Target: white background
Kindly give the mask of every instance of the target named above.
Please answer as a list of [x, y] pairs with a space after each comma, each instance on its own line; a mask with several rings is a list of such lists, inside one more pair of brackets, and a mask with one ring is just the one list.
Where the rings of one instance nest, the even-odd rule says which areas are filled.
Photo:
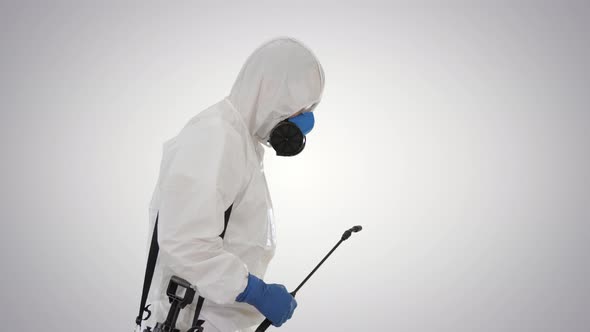
[[0, 321], [6, 331], [131, 331], [142, 284], [147, 232], [147, 206], [157, 176], [163, 141], [175, 135], [190, 117], [227, 95], [244, 60], [259, 44], [275, 36], [289, 35], [308, 45], [322, 62], [327, 77], [324, 98], [316, 110], [316, 127], [302, 156], [280, 159], [267, 150], [266, 171], [275, 207], [279, 245], [266, 279], [294, 288], [351, 225], [362, 224], [365, 229], [343, 245], [298, 295], [299, 309], [281, 331], [587, 331], [590, 324], [590, 219], [589, 6], [581, 2], [460, 3], [408, 5], [391, 2], [175, 2], [155, 3], [7, 1], [0, 3], [0, 140], [1, 144]]

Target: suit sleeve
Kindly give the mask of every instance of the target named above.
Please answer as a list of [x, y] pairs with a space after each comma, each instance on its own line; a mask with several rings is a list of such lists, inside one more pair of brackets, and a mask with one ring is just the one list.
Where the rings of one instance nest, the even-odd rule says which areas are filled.
[[248, 271], [246, 265], [236, 256], [224, 250], [223, 241], [220, 236], [224, 228], [224, 212], [233, 203], [244, 184], [247, 172], [244, 151], [244, 143], [237, 133], [226, 124], [208, 121], [187, 125], [176, 139], [177, 146], [172, 158], [167, 175], [160, 184], [161, 202], [159, 213], [158, 238], [160, 249], [160, 259], [172, 269], [173, 273], [196, 285], [199, 292], [203, 297], [219, 304], [233, 303], [235, 299], [245, 288], [247, 284]]

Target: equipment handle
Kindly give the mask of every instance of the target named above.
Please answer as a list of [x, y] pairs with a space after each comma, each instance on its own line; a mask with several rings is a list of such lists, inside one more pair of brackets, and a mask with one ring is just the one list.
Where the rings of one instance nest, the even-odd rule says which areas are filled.
[[258, 327], [255, 331], [256, 332], [263, 332], [267, 330], [272, 324], [272, 323], [269, 319], [265, 319]]

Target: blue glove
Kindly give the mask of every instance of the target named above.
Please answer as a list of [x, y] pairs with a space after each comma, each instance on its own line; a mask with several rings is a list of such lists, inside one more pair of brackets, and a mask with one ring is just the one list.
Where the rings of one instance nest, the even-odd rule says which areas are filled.
[[248, 275], [248, 284], [246, 288], [236, 299], [236, 301], [248, 303], [256, 308], [261, 313], [272, 322], [274, 326], [279, 327], [292, 317], [294, 311], [297, 306], [297, 302], [284, 286], [279, 284], [267, 284], [262, 280], [251, 274]]

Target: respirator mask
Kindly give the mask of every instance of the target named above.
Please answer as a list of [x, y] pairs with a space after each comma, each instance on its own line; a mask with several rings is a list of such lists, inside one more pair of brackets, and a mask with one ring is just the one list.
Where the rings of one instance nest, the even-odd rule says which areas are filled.
[[[304, 149], [306, 142], [306, 136], [313, 128], [315, 122], [313, 112], [310, 111], [304, 112], [294, 117], [279, 122], [271, 131], [268, 142], [275, 151], [278, 156], [294, 156], [300, 153]], [[311, 110], [314, 107], [310, 107]]]

